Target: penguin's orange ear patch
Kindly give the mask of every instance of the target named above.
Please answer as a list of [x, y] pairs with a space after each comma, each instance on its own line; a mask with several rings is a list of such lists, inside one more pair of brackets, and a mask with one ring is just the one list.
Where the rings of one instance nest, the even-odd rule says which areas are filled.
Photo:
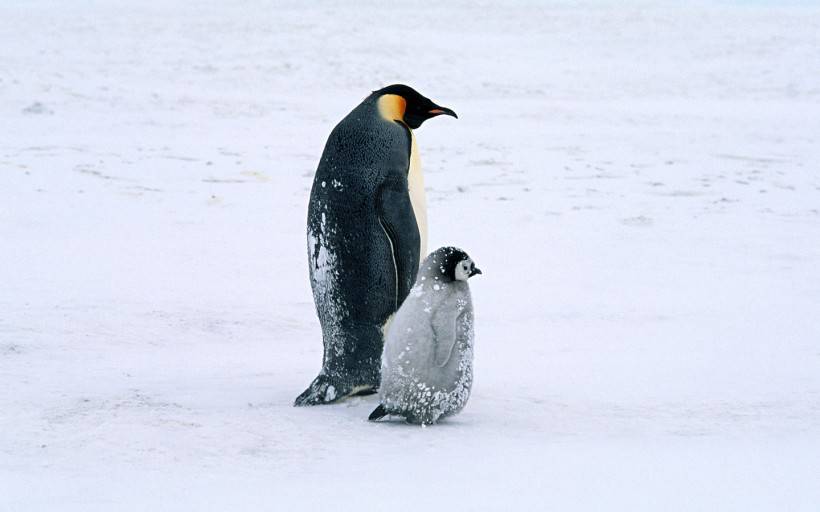
[[391, 121], [403, 121], [407, 103], [405, 99], [401, 96], [393, 94], [386, 94], [378, 98], [378, 104], [379, 114], [384, 118]]

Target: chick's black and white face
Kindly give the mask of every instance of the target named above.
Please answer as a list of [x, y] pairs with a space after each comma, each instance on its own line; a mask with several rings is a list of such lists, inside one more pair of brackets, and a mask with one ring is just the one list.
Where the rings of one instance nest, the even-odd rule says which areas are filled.
[[466, 281], [472, 276], [477, 274], [481, 274], [481, 272], [475, 265], [472, 259], [468, 258], [458, 262], [455, 267], [454, 276], [455, 280], [462, 281]]

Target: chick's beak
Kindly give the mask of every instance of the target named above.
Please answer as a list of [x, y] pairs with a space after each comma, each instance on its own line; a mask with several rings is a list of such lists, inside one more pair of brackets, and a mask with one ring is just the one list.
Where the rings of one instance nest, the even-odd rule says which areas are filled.
[[432, 117], [440, 115], [448, 115], [453, 117], [457, 119], [458, 117], [454, 111], [450, 109], [445, 107], [441, 107], [436, 105], [436, 106], [428, 111], [429, 116]]
[[473, 268], [470, 274], [470, 278], [471, 277], [478, 274], [482, 274], [482, 272], [478, 267], [474, 267], [476, 268]]

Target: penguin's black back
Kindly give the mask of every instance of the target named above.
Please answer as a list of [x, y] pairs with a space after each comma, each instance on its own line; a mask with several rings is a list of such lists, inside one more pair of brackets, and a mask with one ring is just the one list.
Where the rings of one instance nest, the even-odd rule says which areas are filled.
[[[392, 207], [389, 203], [380, 202], [380, 198], [391, 197], [383, 192], [387, 187], [407, 193], [407, 175], [409, 164], [411, 138], [407, 127], [381, 117], [378, 111], [376, 95], [371, 95], [342, 120], [331, 132], [317, 169], [311, 193], [308, 215], [309, 258], [312, 286], [318, 314], [323, 330], [325, 349], [325, 371], [334, 371], [327, 366], [338, 366], [340, 373], [350, 373], [359, 367], [379, 368], [382, 345], [381, 327], [400, 304], [415, 279], [418, 263], [417, 259], [410, 280], [397, 290], [397, 274], [393, 248], [387, 234], [390, 229], [415, 230], [418, 241], [418, 231], [412, 212], [396, 226], [385, 225], [383, 209]], [[333, 269], [322, 268], [332, 254]], [[408, 263], [397, 253], [398, 266]]]

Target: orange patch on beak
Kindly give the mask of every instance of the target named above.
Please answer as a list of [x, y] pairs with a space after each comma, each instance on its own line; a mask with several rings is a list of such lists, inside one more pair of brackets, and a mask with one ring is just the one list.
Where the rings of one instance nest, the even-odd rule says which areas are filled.
[[448, 115], [458, 119], [458, 117], [455, 112], [448, 108], [444, 107], [440, 107], [436, 106], [438, 107], [432, 109], [428, 111], [429, 116], [432, 117], [439, 115]]

